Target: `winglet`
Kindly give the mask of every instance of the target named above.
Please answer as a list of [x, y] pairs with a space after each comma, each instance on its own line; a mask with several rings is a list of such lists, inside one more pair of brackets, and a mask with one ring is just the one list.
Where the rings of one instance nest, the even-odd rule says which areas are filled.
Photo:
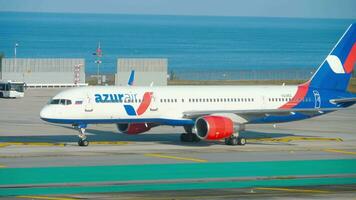
[[129, 86], [133, 86], [134, 84], [135, 75], [135, 71], [133, 70], [131, 70], [131, 73], [129, 78], [128, 83]]

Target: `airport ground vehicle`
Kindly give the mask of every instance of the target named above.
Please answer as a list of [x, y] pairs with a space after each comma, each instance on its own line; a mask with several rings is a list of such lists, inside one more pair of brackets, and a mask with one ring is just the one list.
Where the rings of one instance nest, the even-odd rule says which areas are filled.
[[20, 98], [24, 97], [24, 92], [25, 84], [24, 82], [8, 81], [0, 81], [0, 98]]

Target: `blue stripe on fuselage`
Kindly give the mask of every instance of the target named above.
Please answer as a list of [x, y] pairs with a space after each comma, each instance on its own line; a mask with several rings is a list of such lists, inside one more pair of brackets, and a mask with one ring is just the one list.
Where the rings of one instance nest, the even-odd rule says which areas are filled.
[[126, 119], [64, 119], [44, 118], [40, 118], [43, 120], [51, 123], [68, 124], [103, 124], [124, 123], [156, 123], [162, 125], [180, 126], [189, 125], [194, 125], [194, 121], [190, 119], [172, 119], [156, 118]]

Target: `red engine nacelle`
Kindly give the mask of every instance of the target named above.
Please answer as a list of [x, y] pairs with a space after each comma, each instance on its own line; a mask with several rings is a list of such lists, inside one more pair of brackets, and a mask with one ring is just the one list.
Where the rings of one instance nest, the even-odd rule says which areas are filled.
[[219, 116], [203, 116], [205, 117], [198, 118], [195, 123], [196, 131], [197, 136], [201, 139], [206, 140], [218, 140], [229, 137], [233, 134], [234, 130], [234, 125], [231, 119], [225, 117]]
[[141, 123], [129, 123], [131, 124], [125, 123], [127, 124], [117, 124], [117, 127], [120, 132], [127, 134], [137, 134], [145, 132], [151, 129], [153, 127], [149, 124]]

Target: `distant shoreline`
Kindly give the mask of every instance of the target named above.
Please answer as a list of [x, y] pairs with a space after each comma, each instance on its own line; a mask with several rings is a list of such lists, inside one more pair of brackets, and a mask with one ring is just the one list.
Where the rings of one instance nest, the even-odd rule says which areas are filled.
[[228, 18], [246, 18], [267, 19], [294, 19], [309, 20], [307, 19], [314, 20], [355, 20], [351, 18], [335, 18], [313, 17], [293, 17], [271, 16], [253, 16], [225, 15], [199, 15], [183, 14], [177, 15], [179, 14], [163, 14], [141, 13], [118, 13], [110, 12], [106, 13], [94, 12], [64, 12], [58, 11], [60, 12], [42, 11], [21, 11], [7, 10], [3, 10], [5, 11], [0, 11], [0, 13], [13, 13], [34, 14], [58, 14], [89, 15], [113, 15], [134, 16], [147, 16], [168, 17], [198, 17], [196, 18], [202, 17], [206, 18], [207, 17], [212, 17], [217, 18], [215, 17]]

